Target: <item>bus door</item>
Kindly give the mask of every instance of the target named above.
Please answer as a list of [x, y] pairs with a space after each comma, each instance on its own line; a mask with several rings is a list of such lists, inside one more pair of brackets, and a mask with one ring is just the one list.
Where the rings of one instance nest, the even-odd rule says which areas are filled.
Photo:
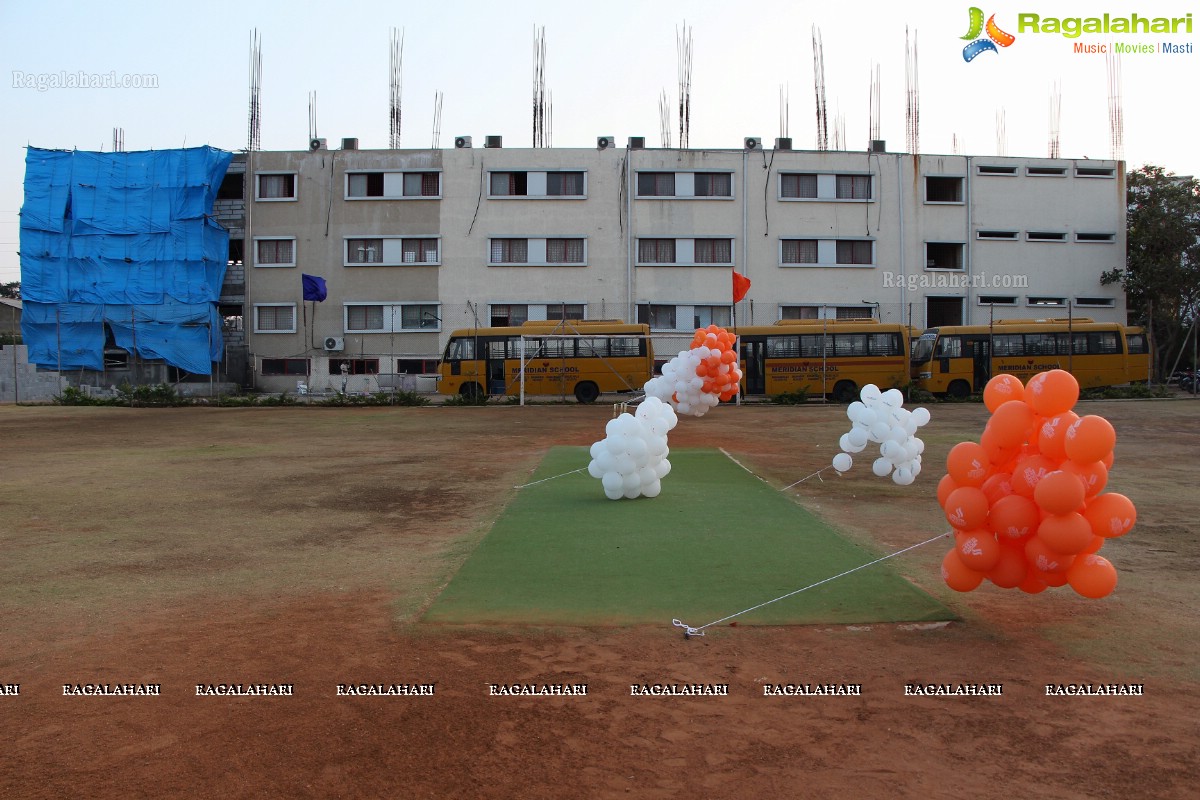
[[743, 339], [741, 345], [741, 357], [744, 363], [744, 377], [747, 395], [754, 395], [765, 394], [765, 341], [761, 339], [749, 340]]
[[982, 390], [991, 378], [991, 367], [990, 344], [988, 338], [977, 338], [970, 341], [971, 354], [973, 361], [973, 385], [977, 391]]
[[484, 345], [486, 364], [487, 394], [491, 396], [504, 395], [507, 391], [507, 385], [505, 371], [506, 340], [502, 338], [485, 340]]

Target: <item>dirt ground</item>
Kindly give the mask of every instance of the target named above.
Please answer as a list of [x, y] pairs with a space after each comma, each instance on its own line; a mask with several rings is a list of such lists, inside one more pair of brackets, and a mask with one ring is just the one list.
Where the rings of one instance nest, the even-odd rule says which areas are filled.
[[[1066, 587], [1031, 596], [990, 586], [959, 595], [943, 586], [938, 569], [947, 544], [942, 540], [891, 560], [897, 570], [951, 606], [961, 618], [944, 626], [721, 627], [689, 640], [671, 626], [563, 629], [430, 626], [417, 620], [549, 447], [601, 439], [610, 407], [151, 409], [0, 407], [0, 797], [783, 798], [907, 797], [1176, 798], [1192, 796], [1200, 755], [1197, 497], [1200, 402], [1177, 400], [1083, 404], [1113, 422], [1119, 438], [1109, 487], [1134, 499], [1140, 516], [1132, 532], [1104, 549], [1121, 574], [1117, 591], [1101, 601], [1083, 600]], [[866, 460], [842, 478], [827, 472], [788, 491], [801, 503], [883, 555], [946, 530], [934, 494], [948, 448], [981, 432], [986, 412], [979, 405], [937, 405], [927, 429], [926, 472], [909, 488], [874, 477]], [[842, 407], [743, 406], [680, 422], [670, 447], [718, 446], [779, 488], [826, 466], [848, 424]], [[64, 683], [161, 684], [158, 697], [64, 697]], [[629, 686], [650, 683], [729, 684], [726, 697], [633, 697]], [[586, 697], [497, 697], [490, 684], [587, 683]], [[861, 696], [764, 697], [764, 684], [859, 683]], [[293, 684], [291, 697], [197, 697], [196, 684]], [[1003, 684], [1000, 697], [906, 697], [907, 684]], [[433, 696], [337, 697], [337, 684], [435, 684]], [[1048, 697], [1045, 684], [1142, 684], [1143, 696]]]

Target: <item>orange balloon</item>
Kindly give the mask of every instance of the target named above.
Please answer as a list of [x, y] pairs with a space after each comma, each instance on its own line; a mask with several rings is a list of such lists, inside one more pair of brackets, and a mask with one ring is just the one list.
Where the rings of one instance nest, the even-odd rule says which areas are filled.
[[989, 412], [995, 412], [998, 407], [1009, 400], [1023, 400], [1024, 388], [1019, 379], [1010, 374], [1002, 373], [989, 380], [985, 387], [983, 394], [984, 403]]
[[1079, 510], [1083, 506], [1085, 497], [1085, 486], [1078, 476], [1063, 470], [1056, 470], [1045, 475], [1037, 484], [1034, 491], [1034, 500], [1040, 508], [1052, 514], [1065, 514]]
[[1067, 584], [1067, 577], [1065, 572], [1043, 572], [1035, 570], [1030, 571], [1049, 587], [1060, 587]]
[[1004, 403], [998, 407], [987, 424], [985, 430], [990, 429], [994, 430], [999, 444], [1003, 447], [1017, 447], [1029, 441], [1031, 433], [1034, 429], [1034, 413], [1025, 403]]
[[1082, 596], [1093, 599], [1100, 599], [1111, 593], [1117, 585], [1117, 573], [1111, 562], [1099, 555], [1089, 554], [1079, 558], [1066, 573], [1067, 580], [1073, 589]]
[[1069, 411], [1077, 402], [1079, 395], [1079, 385], [1073, 375], [1065, 370], [1055, 369], [1034, 375], [1027, 384], [1025, 395], [1036, 412], [1042, 416], [1051, 417]]
[[968, 592], [977, 588], [984, 578], [983, 574], [969, 568], [961, 561], [955, 548], [951, 548], [946, 554], [943, 560], [941, 570], [943, 579], [950, 588], [960, 592]]
[[1126, 496], [1116, 493], [1105, 493], [1090, 499], [1083, 513], [1095, 534], [1107, 538], [1122, 536], [1130, 530], [1136, 522], [1137, 515], [1135, 506]]
[[729, 364], [733, 363], [736, 359], [736, 354], [731, 350], [724, 350], [720, 357], [721, 362]]
[[1019, 445], [1006, 445], [998, 431], [989, 424], [984, 430], [980, 439], [980, 444], [984, 449], [990, 462], [995, 467], [1006, 463], [1016, 456], [1019, 451]]
[[1016, 588], [1026, 579], [1028, 568], [1024, 554], [1010, 547], [1001, 547], [999, 559], [994, 567], [985, 576], [995, 585], [1001, 588]]
[[1105, 537], [1097, 536], [1093, 535], [1092, 543], [1082, 551], [1079, 555], [1091, 554], [1096, 553], [1101, 549], [1106, 541]]
[[1066, 555], [1077, 555], [1092, 544], [1094, 536], [1089, 523], [1081, 514], [1073, 512], [1065, 514], [1058, 514], [1047, 517], [1039, 526], [1037, 535], [1052, 551]]
[[999, 560], [1001, 547], [990, 530], [982, 529], [962, 532], [956, 534], [957, 550], [958, 556], [965, 566], [974, 570], [985, 573], [993, 568]]
[[1110, 423], [1102, 417], [1095, 415], [1087, 415], [1074, 422], [1066, 431], [1065, 454], [1073, 461], [1086, 464], [1104, 459], [1106, 455], [1112, 452], [1116, 439], [1115, 431]]
[[1032, 499], [1037, 485], [1047, 474], [1056, 470], [1058, 466], [1049, 459], [1039, 454], [1033, 454], [1025, 457], [1018, 462], [1012, 472], [1012, 486], [1015, 493]]
[[988, 514], [988, 504], [986, 496], [979, 488], [964, 486], [956, 489], [947, 496], [945, 508], [946, 519], [956, 529], [966, 531], [984, 527]]
[[979, 487], [985, 481], [990, 472], [990, 461], [986, 451], [981, 445], [966, 440], [954, 446], [947, 456], [947, 471], [959, 486]]
[[980, 487], [987, 497], [992, 506], [1001, 498], [1012, 495], [1013, 491], [1011, 481], [1011, 474], [1003, 472], [994, 472]]
[[1107, 469], [1111, 470], [1115, 459], [1114, 453], [1110, 451], [1105, 457], [1101, 459], [1102, 462]]
[[1030, 571], [1026, 576], [1025, 580], [1019, 585], [1020, 590], [1028, 594], [1036, 594], [1042, 592], [1047, 588], [1047, 584], [1039, 577], [1036, 571]]
[[992, 504], [989, 512], [988, 521], [989, 528], [1001, 539], [1022, 539], [1035, 533], [1040, 523], [1038, 509], [1034, 501], [1020, 495], [1013, 494], [1001, 498]]
[[1037, 431], [1037, 440], [1039, 452], [1054, 460], [1061, 461], [1066, 458], [1065, 451], [1065, 435], [1067, 428], [1080, 418], [1072, 410], [1049, 418], [1044, 421]]
[[937, 488], [937, 495], [939, 506], [945, 508], [946, 499], [955, 489], [959, 488], [958, 485], [948, 473], [939, 482]]
[[1066, 459], [1059, 468], [1064, 472], [1076, 475], [1081, 481], [1085, 488], [1085, 496], [1090, 498], [1100, 493], [1107, 484], [1108, 476], [1108, 470], [1102, 461], [1098, 461], [1091, 464], [1081, 464]]
[[701, 377], [705, 377], [709, 375], [709, 370], [707, 364], [702, 360], [695, 368], [695, 372], [697, 376]]
[[1063, 573], [1071, 566], [1077, 556], [1059, 553], [1050, 548], [1040, 536], [1034, 536], [1027, 540], [1025, 547], [1025, 555], [1030, 566], [1042, 572]]

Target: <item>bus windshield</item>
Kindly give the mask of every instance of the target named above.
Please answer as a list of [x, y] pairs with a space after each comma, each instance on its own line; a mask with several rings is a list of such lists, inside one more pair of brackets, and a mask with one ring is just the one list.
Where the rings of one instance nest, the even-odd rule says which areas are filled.
[[936, 340], [937, 333], [927, 333], [921, 335], [914, 344], [911, 358], [913, 363], [924, 363], [930, 360]]

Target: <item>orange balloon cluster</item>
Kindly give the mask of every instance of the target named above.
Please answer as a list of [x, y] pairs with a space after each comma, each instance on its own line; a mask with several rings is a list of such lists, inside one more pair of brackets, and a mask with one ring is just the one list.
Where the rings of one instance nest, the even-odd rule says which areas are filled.
[[737, 394], [742, 376], [735, 347], [736, 337], [725, 329], [715, 325], [696, 330], [690, 349], [706, 347], [710, 353], [696, 366], [696, 375], [703, 380], [702, 392], [718, 396], [721, 401], [730, 400]]
[[1072, 374], [1058, 369], [1036, 374], [1025, 387], [1014, 375], [996, 375], [984, 389], [984, 402], [991, 416], [978, 443], [967, 441], [954, 445], [947, 458], [947, 473], [937, 487], [938, 501], [954, 531], [955, 545], [942, 560], [942, 577], [951, 588], [964, 592], [976, 589], [985, 578], [1001, 588], [1018, 588], [1030, 594], [1066, 584], [1086, 598], [1102, 598], [1114, 590], [1118, 576], [1111, 562], [1097, 554], [1107, 539], [1125, 535], [1136, 521], [1136, 509], [1127, 496], [1103, 492], [1113, 460], [1116, 432], [1105, 418], [1093, 415], [1080, 416], [1072, 410], [1079, 397], [1079, 386]]

